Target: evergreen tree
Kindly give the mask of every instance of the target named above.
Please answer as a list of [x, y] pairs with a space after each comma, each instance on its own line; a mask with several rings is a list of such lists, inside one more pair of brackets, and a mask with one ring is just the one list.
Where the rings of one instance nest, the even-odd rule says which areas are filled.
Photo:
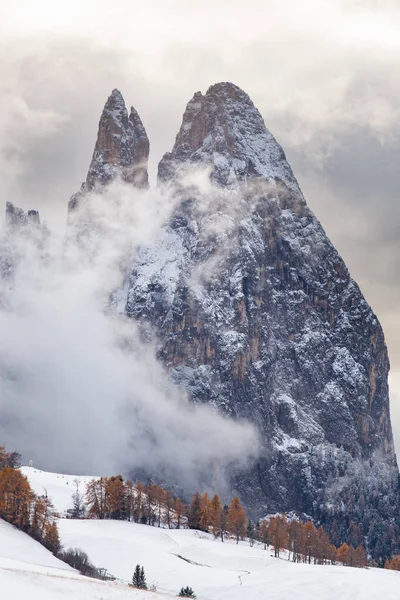
[[139, 586], [143, 589], [147, 589], [147, 584], [144, 569], [144, 568], [142, 565], [140, 572], [140, 576], [141, 586]]
[[136, 588], [143, 589], [147, 589], [147, 585], [143, 566], [137, 565], [136, 565], [132, 578], [132, 586]]
[[72, 502], [73, 506], [72, 509], [68, 510], [68, 514], [75, 519], [80, 519], [84, 517], [85, 513], [85, 509], [84, 498], [80, 492], [79, 485], [79, 480], [75, 478], [74, 482], [76, 489], [72, 496]]
[[224, 538], [227, 532], [228, 524], [228, 513], [229, 509], [228, 505], [224, 505], [224, 506], [221, 512], [221, 513], [220, 534], [222, 543], [224, 540]]
[[176, 525], [176, 529], [180, 529], [182, 523], [182, 519], [185, 514], [186, 506], [183, 501], [179, 498], [177, 498], [175, 502]]
[[180, 592], [179, 593], [179, 597], [190, 598], [196, 598], [196, 596], [192, 588], [188, 586], [184, 587], [186, 588], [181, 588]]
[[190, 529], [201, 529], [200, 523], [201, 515], [201, 494], [197, 492], [192, 496], [190, 504], [188, 508], [188, 524]]
[[259, 534], [261, 542], [264, 544], [264, 548], [266, 551], [267, 544], [269, 543], [268, 534], [268, 523], [264, 518], [259, 525]]
[[249, 519], [247, 527], [247, 536], [249, 540], [250, 547], [253, 547], [256, 533], [255, 528], [253, 522]]

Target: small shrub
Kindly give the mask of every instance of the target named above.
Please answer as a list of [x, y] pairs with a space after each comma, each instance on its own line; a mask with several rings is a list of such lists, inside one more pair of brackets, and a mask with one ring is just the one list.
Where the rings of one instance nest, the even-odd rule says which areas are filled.
[[196, 598], [196, 596], [192, 588], [188, 586], [184, 587], [182, 587], [179, 593], [179, 597], [190, 598]]
[[91, 563], [87, 554], [79, 548], [72, 548], [60, 553], [58, 556], [62, 561], [79, 571], [82, 575], [102, 580], [115, 580], [114, 576], [108, 573], [106, 569], [101, 568], [97, 568]]
[[82, 574], [87, 575], [91, 574], [94, 567], [91, 563], [88, 556], [85, 552], [78, 548], [70, 548], [60, 554], [59, 558], [77, 570]]

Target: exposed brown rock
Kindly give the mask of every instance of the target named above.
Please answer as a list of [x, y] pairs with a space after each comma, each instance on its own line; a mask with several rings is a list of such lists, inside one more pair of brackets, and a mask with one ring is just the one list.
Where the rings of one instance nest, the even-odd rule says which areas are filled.
[[100, 119], [96, 143], [86, 179], [79, 192], [73, 195], [69, 203], [69, 211], [74, 210], [78, 205], [81, 199], [89, 192], [93, 190], [101, 192], [102, 188], [114, 180], [118, 179], [137, 188], [148, 188], [148, 170], [149, 142], [144, 126], [136, 110], [132, 106], [129, 117], [122, 94], [115, 88], [106, 103]]

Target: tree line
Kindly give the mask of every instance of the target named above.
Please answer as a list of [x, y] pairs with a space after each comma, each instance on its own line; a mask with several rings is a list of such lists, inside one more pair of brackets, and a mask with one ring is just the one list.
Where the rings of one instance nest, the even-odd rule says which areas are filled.
[[[194, 493], [188, 504], [168, 490], [153, 482], [135, 484], [119, 475], [91, 480], [86, 486], [85, 495], [80, 493], [78, 481], [76, 491], [73, 495], [73, 507], [68, 512], [68, 516], [75, 518], [89, 518], [126, 520], [159, 527], [196, 529], [210, 533], [223, 541], [227, 538], [235, 539], [236, 543], [247, 539], [252, 546], [256, 542], [262, 543], [265, 549], [271, 545], [274, 549], [275, 556], [280, 557], [280, 550], [286, 550], [288, 559], [297, 562], [305, 562], [317, 564], [340, 564], [361, 567], [368, 563], [362, 542], [363, 537], [356, 524], [351, 524], [349, 536], [355, 543], [335, 545], [323, 526], [317, 527], [310, 521], [288, 520], [285, 515], [277, 515], [254, 523], [248, 516], [238, 497], [234, 497], [229, 504], [224, 504], [216, 493], [211, 497], [207, 494]], [[37, 496], [30, 487], [28, 480], [19, 470], [20, 456], [16, 453], [9, 453], [0, 445], [0, 517], [27, 533], [55, 554], [60, 554], [61, 548], [53, 504], [47, 496]], [[400, 570], [400, 555], [385, 563], [385, 568]]]
[[[135, 485], [129, 480], [124, 480], [121, 475], [92, 480], [87, 486], [85, 498], [87, 507], [87, 517], [99, 519], [122, 519], [159, 527], [178, 528], [185, 527], [211, 533], [222, 541], [227, 537], [235, 539], [237, 544], [247, 538], [252, 546], [256, 541], [263, 544], [265, 549], [271, 545], [274, 549], [274, 553], [278, 558], [282, 549], [288, 551], [288, 559], [297, 562], [305, 562], [317, 564], [333, 564], [340, 563], [344, 565], [362, 567], [367, 564], [366, 554], [360, 539], [356, 545], [344, 543], [338, 547], [333, 544], [323, 526], [317, 527], [310, 521], [289, 520], [283, 515], [277, 515], [254, 523], [249, 518], [238, 497], [234, 497], [229, 504], [224, 504], [216, 493], [211, 498], [207, 493], [195, 492], [187, 505], [164, 487], [151, 482], [146, 485], [139, 482]], [[74, 494], [75, 513], [71, 511], [71, 516], [78, 517], [81, 510], [82, 498]]]
[[288, 559], [297, 562], [320, 564], [335, 564], [339, 563], [347, 566], [364, 567], [368, 563], [364, 547], [360, 544], [355, 548], [351, 545], [344, 543], [338, 548], [331, 542], [328, 535], [322, 526], [317, 528], [311, 521], [302, 522], [295, 520], [288, 521], [284, 515], [278, 515], [270, 518], [268, 523], [262, 522], [260, 528], [263, 541], [267, 540], [273, 545], [275, 556], [279, 556], [280, 550], [284, 549], [288, 551]]
[[30, 487], [28, 480], [17, 467], [19, 467], [19, 455], [15, 453], [7, 453], [4, 448], [0, 445], [0, 517], [23, 531], [41, 543], [52, 552], [57, 555], [61, 548], [54, 509], [50, 499], [46, 496], [37, 496]]

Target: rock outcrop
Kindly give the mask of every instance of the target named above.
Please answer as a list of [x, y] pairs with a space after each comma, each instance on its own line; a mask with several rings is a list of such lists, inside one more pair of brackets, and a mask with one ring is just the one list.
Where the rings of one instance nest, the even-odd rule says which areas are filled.
[[[188, 104], [172, 151], [164, 156], [159, 165], [160, 183], [177, 189], [178, 204], [172, 218], [151, 247], [140, 248], [132, 269], [125, 313], [141, 323], [144, 331], [154, 331], [159, 343], [159, 355], [176, 383], [186, 388], [193, 402], [209, 402], [235, 419], [246, 418], [254, 422], [262, 433], [263, 449], [257, 464], [246, 472], [232, 474], [232, 484], [255, 516], [279, 510], [304, 512], [331, 524], [334, 519], [372, 519], [392, 518], [397, 506], [398, 474], [390, 421], [388, 383], [389, 360], [381, 326], [316, 217], [308, 208], [283, 151], [264, 124], [263, 119], [247, 95], [232, 83], [213, 84], [204, 96], [198, 92]], [[190, 174], [194, 171], [206, 174], [208, 184], [196, 187]]]
[[26, 212], [21, 208], [17, 207], [11, 202], [7, 200], [6, 205], [5, 218], [6, 224], [8, 228], [13, 229], [23, 228], [31, 226], [40, 227], [40, 216], [38, 210], [29, 210]]
[[16, 206], [11, 202], [7, 200], [5, 214], [5, 227], [0, 237], [0, 278], [8, 278], [12, 277], [17, 266], [23, 261], [27, 263], [39, 255], [42, 257], [46, 254], [45, 248], [47, 243], [50, 239], [50, 231], [45, 223], [41, 223], [38, 210], [29, 210], [26, 212], [21, 208]]
[[149, 141], [143, 124], [136, 110], [132, 106], [129, 115], [122, 94], [115, 88], [106, 102], [100, 119], [96, 143], [86, 179], [79, 191], [71, 197], [69, 204], [69, 213], [77, 208], [82, 198], [92, 191], [101, 192], [102, 188], [114, 180], [119, 179], [138, 188], [148, 188], [148, 169]]

